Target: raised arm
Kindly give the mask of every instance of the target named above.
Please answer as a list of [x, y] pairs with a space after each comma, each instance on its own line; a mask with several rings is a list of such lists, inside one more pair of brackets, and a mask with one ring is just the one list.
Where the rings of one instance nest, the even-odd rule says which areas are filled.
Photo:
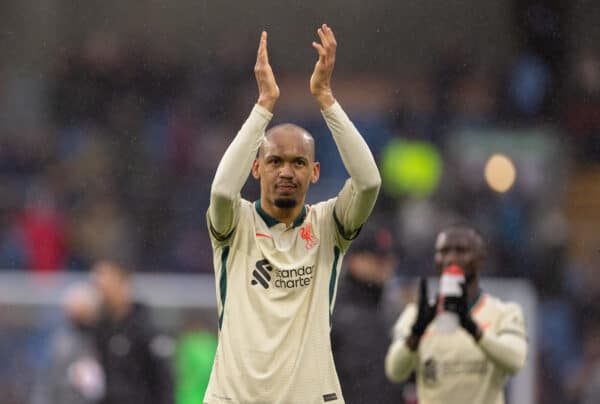
[[417, 350], [421, 339], [430, 323], [432, 322], [436, 314], [436, 301], [430, 302], [428, 294], [428, 290], [426, 278], [420, 278], [418, 306], [416, 310], [414, 305], [409, 305], [402, 314], [394, 329], [394, 339], [388, 350], [385, 360], [385, 371], [388, 379], [394, 382], [399, 382], [408, 378], [416, 366], [418, 357]]
[[250, 171], [257, 152], [263, 139], [265, 130], [272, 117], [272, 112], [279, 95], [279, 90], [273, 72], [269, 63], [267, 49], [267, 34], [264, 30], [261, 35], [256, 64], [254, 69], [259, 93], [258, 100], [246, 121], [224, 154], [219, 164], [211, 187], [210, 204], [208, 212], [209, 226], [214, 237], [223, 241], [234, 230], [240, 198], [240, 193]]
[[410, 338], [412, 325], [417, 317], [417, 311], [415, 305], [411, 303], [403, 312], [394, 327], [393, 341], [387, 351], [384, 363], [384, 368], [387, 378], [394, 383], [398, 383], [407, 379], [416, 368], [418, 361], [418, 353], [409, 347], [407, 341]]
[[345, 167], [351, 177], [339, 193], [335, 208], [335, 213], [342, 235], [349, 239], [354, 237], [373, 209], [381, 184], [381, 178], [373, 156], [367, 144], [334, 97], [331, 85], [331, 79], [335, 62], [337, 43], [333, 31], [324, 23], [318, 30], [321, 43], [313, 42], [313, 47], [317, 50], [319, 57], [310, 80], [311, 93], [315, 98], [321, 109], [324, 118], [332, 134]]

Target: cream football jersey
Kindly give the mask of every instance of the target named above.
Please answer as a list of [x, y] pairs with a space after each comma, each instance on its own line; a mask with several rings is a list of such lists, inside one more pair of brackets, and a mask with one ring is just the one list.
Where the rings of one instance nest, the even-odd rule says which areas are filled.
[[[504, 388], [510, 375], [507, 371], [492, 362], [469, 334], [464, 329], [460, 328], [450, 334], [442, 334], [436, 331], [436, 325], [434, 320], [427, 329], [419, 344], [416, 367], [417, 389], [420, 404], [504, 404]], [[516, 303], [506, 303], [488, 294], [481, 294], [471, 310], [472, 316], [484, 333], [489, 329], [499, 336], [508, 333], [526, 339], [525, 325], [521, 308]], [[395, 340], [408, 338], [417, 314], [417, 306], [410, 303], [400, 317], [394, 329]]]
[[335, 198], [312, 206], [305, 206], [292, 225], [288, 227], [266, 214], [258, 201], [253, 203], [241, 198], [236, 213], [237, 221], [232, 234], [223, 241], [211, 233], [214, 256], [219, 322], [219, 342], [207, 392], [204, 401], [208, 404], [224, 403], [233, 404], [291, 404], [344, 403], [331, 352], [330, 341], [331, 319], [342, 258], [350, 242], [341, 236], [334, 215]]

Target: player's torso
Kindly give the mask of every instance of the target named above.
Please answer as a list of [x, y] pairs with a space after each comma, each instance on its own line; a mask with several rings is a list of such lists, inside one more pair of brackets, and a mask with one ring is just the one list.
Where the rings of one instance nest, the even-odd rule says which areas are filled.
[[[448, 404], [461, 403], [484, 404], [504, 404], [503, 389], [507, 376], [504, 372], [487, 359], [484, 353], [469, 334], [461, 328], [450, 334], [440, 334], [436, 329], [435, 320], [428, 329], [419, 346], [419, 361], [417, 374], [419, 385], [419, 395], [425, 404], [434, 404], [443, 403]], [[493, 297], [483, 294], [471, 312], [474, 319], [483, 330], [496, 327], [501, 314]]]
[[[291, 226], [269, 223], [253, 205], [243, 201], [239, 223], [226, 258], [226, 293], [217, 358], [213, 372], [213, 393], [230, 398], [235, 402], [254, 403], [264, 402], [311, 403], [311, 394], [319, 404], [325, 402], [322, 396], [330, 394], [338, 399], [331, 403], [342, 403], [341, 394], [331, 355], [329, 335], [330, 317], [341, 255], [335, 244], [327, 217], [321, 218], [325, 213], [319, 205], [307, 209], [303, 218]], [[306, 397], [305, 402], [297, 397]]]

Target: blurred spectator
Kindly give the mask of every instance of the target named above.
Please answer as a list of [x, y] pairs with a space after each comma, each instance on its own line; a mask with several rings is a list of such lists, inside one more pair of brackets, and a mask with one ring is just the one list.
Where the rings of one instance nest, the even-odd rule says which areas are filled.
[[533, 54], [524, 53], [518, 57], [509, 74], [507, 107], [512, 109], [511, 113], [517, 118], [525, 122], [530, 122], [531, 118], [539, 117], [543, 113], [551, 86], [551, 72], [549, 68], [542, 59]]
[[[589, 373], [583, 376], [587, 379], [583, 387], [581, 404], [593, 404], [597, 403], [600, 397], [600, 359], [599, 355], [600, 345], [599, 341], [600, 335], [600, 328], [597, 324], [594, 331], [586, 335], [584, 343], [586, 345], [590, 344], [593, 345], [589, 349], [593, 355], [593, 363], [590, 359], [591, 365], [591, 369], [585, 369], [584, 372], [588, 371]], [[589, 359], [584, 354], [584, 360]]]
[[451, 117], [451, 113], [449, 109], [449, 96], [460, 81], [470, 73], [472, 66], [471, 61], [462, 45], [454, 43], [446, 48], [439, 56], [439, 58], [432, 73], [432, 81], [435, 89], [436, 111], [437, 120], [443, 130], [447, 129], [445, 125]]
[[595, 324], [585, 327], [583, 338], [583, 350], [579, 364], [567, 376], [567, 404], [573, 404], [577, 403], [584, 404], [588, 404], [597, 403], [600, 396], [600, 325]]
[[107, 404], [142, 403], [169, 404], [174, 403], [173, 380], [169, 362], [173, 349], [173, 343], [170, 338], [160, 333], [151, 322], [149, 310], [143, 304], [133, 302], [133, 295], [130, 270], [118, 263], [109, 261], [100, 261], [93, 266], [91, 277], [102, 299], [102, 313], [96, 328], [95, 338], [101, 362], [106, 374], [106, 395], [100, 403]]
[[431, 140], [435, 140], [439, 134], [436, 125], [436, 107], [435, 92], [433, 91], [432, 84], [427, 78], [420, 75], [412, 75], [414, 76], [400, 79], [398, 94], [395, 101], [394, 122], [396, 127], [396, 131], [412, 139]]
[[22, 232], [17, 223], [17, 219], [18, 209], [13, 206], [2, 206], [0, 209], [0, 269], [19, 269], [26, 268], [27, 259], [26, 252], [26, 248]]
[[559, 72], [561, 67], [564, 62], [567, 51], [567, 36], [568, 19], [572, 3], [558, 0], [513, 0], [514, 26], [520, 44], [528, 50], [541, 56], [551, 64], [553, 71]]
[[99, 363], [94, 343], [92, 330], [98, 314], [99, 304], [97, 293], [89, 284], [77, 283], [68, 288], [63, 298], [62, 306], [67, 321], [64, 326], [53, 338], [51, 344], [51, 365], [41, 383], [34, 399], [34, 404], [91, 404], [98, 403], [105, 393], [105, 382], [104, 373]]
[[446, 122], [452, 127], [456, 128], [473, 127], [486, 127], [493, 123], [496, 117], [497, 107], [497, 103], [496, 84], [488, 72], [481, 71], [466, 74], [459, 80], [457, 80], [455, 84], [448, 93], [448, 109], [449, 115]]
[[564, 121], [565, 127], [576, 147], [577, 157], [583, 162], [600, 162], [600, 56], [597, 51], [585, 50], [578, 55], [573, 66], [571, 91], [568, 95], [564, 115]]
[[175, 357], [176, 377], [176, 404], [202, 404], [210, 376], [217, 346], [217, 339], [216, 335], [200, 322], [193, 321], [185, 325], [178, 340]]
[[384, 227], [378, 229], [373, 220], [370, 225], [366, 225], [351, 246], [345, 260], [347, 270], [340, 281], [332, 331], [332, 346], [337, 372], [345, 399], [348, 404], [363, 403], [393, 404], [403, 403], [402, 388], [389, 382], [385, 377], [383, 363], [387, 347], [391, 341], [390, 334], [391, 322], [387, 322], [382, 300], [385, 285], [392, 275], [395, 265], [395, 258], [392, 252], [393, 240], [391, 231]]
[[73, 222], [72, 229], [72, 252], [81, 264], [88, 265], [107, 256], [114, 257], [127, 262], [131, 262], [137, 252], [137, 240], [129, 219], [112, 198], [107, 196], [93, 199], [79, 207], [78, 211], [73, 213], [72, 218]]
[[52, 271], [64, 269], [66, 261], [65, 224], [63, 219], [56, 206], [54, 194], [47, 184], [42, 184], [38, 187], [33, 187], [30, 191], [20, 222], [22, 232], [27, 250], [27, 268], [36, 271]]

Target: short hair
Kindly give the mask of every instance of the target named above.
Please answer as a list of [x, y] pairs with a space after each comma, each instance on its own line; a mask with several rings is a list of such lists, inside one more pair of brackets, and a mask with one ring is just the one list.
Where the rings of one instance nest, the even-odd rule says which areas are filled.
[[466, 222], [461, 221], [448, 224], [442, 227], [437, 233], [438, 236], [443, 233], [459, 230], [465, 230], [471, 232], [475, 237], [475, 241], [478, 247], [482, 253], [486, 253], [487, 249], [487, 240], [483, 234], [478, 228], [471, 224]]
[[266, 141], [273, 133], [279, 131], [279, 130], [296, 131], [303, 133], [310, 141], [312, 145], [312, 154], [313, 160], [316, 156], [315, 149], [315, 143], [314, 138], [311, 133], [307, 130], [295, 124], [289, 123], [284, 123], [272, 127], [266, 131], [263, 140], [260, 145], [257, 151], [256, 156], [257, 160], [260, 156], [260, 153]]

